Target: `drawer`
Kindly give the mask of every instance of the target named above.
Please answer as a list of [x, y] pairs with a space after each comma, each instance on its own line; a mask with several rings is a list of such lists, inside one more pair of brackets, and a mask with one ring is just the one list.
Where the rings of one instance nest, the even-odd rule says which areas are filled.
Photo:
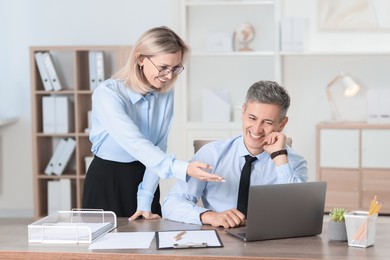
[[320, 179], [327, 182], [327, 192], [331, 191], [348, 192], [359, 192], [360, 183], [360, 175], [359, 171], [355, 170], [333, 169], [320, 169]]

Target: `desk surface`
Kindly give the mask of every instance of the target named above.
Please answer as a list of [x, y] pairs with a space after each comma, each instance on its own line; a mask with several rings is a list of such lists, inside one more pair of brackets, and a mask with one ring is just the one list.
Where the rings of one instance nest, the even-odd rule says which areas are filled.
[[[9, 220], [5, 222], [0, 219], [2, 233], [0, 239], [0, 259], [69, 259], [125, 259], [135, 259], [140, 260], [163, 259], [169, 260], [184, 259], [198, 260], [203, 259], [215, 260], [220, 259], [274, 259], [352, 259], [356, 260], [363, 259], [389, 259], [390, 253], [390, 223], [377, 223], [377, 232], [375, 245], [366, 249], [349, 247], [347, 242], [330, 242], [327, 238], [327, 222], [324, 222], [322, 235], [308, 237], [250, 242], [245, 242], [225, 233], [224, 228], [217, 229], [224, 246], [224, 248], [156, 250], [155, 238], [152, 242], [149, 249], [103, 250], [89, 250], [86, 244], [73, 244], [69, 245], [63, 244], [42, 244], [28, 243], [27, 226], [33, 221], [22, 219]], [[210, 226], [201, 226], [180, 223], [164, 220], [139, 220], [129, 223], [126, 218], [119, 218], [116, 232], [154, 231], [196, 229], [210, 229]]]

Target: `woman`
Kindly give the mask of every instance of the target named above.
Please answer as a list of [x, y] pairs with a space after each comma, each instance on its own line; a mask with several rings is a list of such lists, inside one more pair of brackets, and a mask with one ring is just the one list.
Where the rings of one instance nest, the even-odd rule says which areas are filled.
[[160, 197], [158, 185], [159, 177], [165, 178], [172, 177], [186, 181], [188, 176], [197, 178], [206, 181], [222, 181], [222, 177], [203, 171], [211, 168], [207, 164], [200, 162], [187, 162], [176, 160], [174, 155], [165, 153], [167, 146], [167, 139], [173, 116], [173, 102], [174, 96], [173, 85], [178, 75], [184, 70], [183, 63], [189, 51], [188, 47], [180, 37], [167, 27], [157, 27], [146, 31], [136, 43], [126, 65], [110, 79], [104, 82], [96, 88], [92, 96], [92, 110], [90, 138], [94, 158], [88, 170], [84, 183], [83, 208], [101, 209], [114, 211], [118, 217], [131, 216], [130, 221], [142, 216], [148, 219], [159, 218], [161, 214]]

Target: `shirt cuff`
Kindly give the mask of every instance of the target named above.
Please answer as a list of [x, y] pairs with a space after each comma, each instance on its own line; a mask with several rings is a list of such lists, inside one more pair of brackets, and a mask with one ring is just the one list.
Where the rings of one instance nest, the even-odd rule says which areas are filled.
[[148, 191], [144, 190], [139, 190], [137, 194], [137, 211], [144, 211], [151, 212], [151, 206], [154, 195], [154, 194]]
[[194, 224], [203, 225], [203, 224], [200, 218], [201, 214], [207, 211], [210, 211], [210, 209], [208, 209], [200, 207], [195, 207], [194, 210], [195, 211], [194, 214], [192, 221]]
[[278, 172], [278, 177], [279, 183], [289, 183], [292, 177], [291, 172], [294, 172], [290, 169], [290, 165], [287, 163], [276, 167], [276, 171]]
[[180, 180], [186, 182], [188, 181], [187, 174], [187, 170], [189, 163], [185, 161], [175, 160], [172, 167], [172, 173], [175, 178]]

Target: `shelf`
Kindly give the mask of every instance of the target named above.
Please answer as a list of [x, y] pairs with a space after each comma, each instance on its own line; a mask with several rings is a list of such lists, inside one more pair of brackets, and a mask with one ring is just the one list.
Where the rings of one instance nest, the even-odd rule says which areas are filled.
[[213, 1], [214, 0], [204, 1], [199, 1], [197, 0], [191, 1], [192, 0], [188, 1], [187, 6], [234, 6], [253, 5], [274, 5], [276, 1], [264, 0], [241, 0], [243, 1], [237, 0], [224, 0], [226, 1], [221, 0], [217, 0]]
[[283, 51], [279, 53], [282, 56], [367, 56], [374, 55], [372, 56], [379, 55], [390, 55], [390, 51], [352, 51], [354, 52], [348, 51], [339, 51], [335, 52], [331, 51], [319, 51], [299, 52], [283, 52]]
[[[71, 180], [71, 184], [72, 208], [81, 208], [84, 179], [85, 179], [86, 166], [84, 158], [91, 155], [91, 144], [89, 140], [89, 134], [83, 131], [88, 127], [88, 113], [91, 109], [92, 103], [91, 98], [92, 92], [90, 88], [89, 67], [89, 60], [88, 55], [89, 51], [104, 51], [104, 67], [106, 79], [125, 64], [131, 50], [130, 46], [35, 46], [30, 48], [30, 58], [32, 105], [33, 114], [32, 119], [33, 161], [34, 205], [34, 218], [40, 218], [48, 214], [49, 210], [48, 199], [49, 194], [48, 185], [52, 180]], [[69, 98], [70, 122], [71, 127], [68, 133], [43, 133], [43, 104], [42, 99], [47, 96], [65, 96]], [[43, 85], [42, 80], [35, 61], [35, 52], [49, 52], [52, 59], [63, 89], [56, 91], [46, 91]], [[64, 170], [61, 175], [46, 175], [45, 170], [53, 155], [61, 139], [66, 139], [71, 137], [76, 142], [76, 146]]]
[[[182, 0], [181, 5], [181, 12], [182, 34], [185, 40], [191, 47], [192, 51], [186, 65], [187, 69], [183, 73], [182, 80], [183, 86], [177, 89], [182, 109], [175, 113], [181, 113], [184, 143], [181, 153], [190, 158], [193, 154], [193, 139], [215, 139], [228, 138], [242, 133], [242, 129], [240, 117], [242, 103], [244, 102], [247, 88], [260, 79], [278, 80], [280, 76], [279, 27], [276, 23], [279, 11], [277, 1], [245, 0], [214, 0], [202, 1]], [[219, 94], [228, 96], [231, 107], [230, 122], [204, 122], [204, 114], [202, 110], [202, 102], [205, 89], [215, 91], [217, 99]], [[245, 45], [232, 37], [239, 27], [245, 24], [250, 24], [254, 30], [254, 37], [248, 43], [248, 47], [254, 51], [230, 51], [242, 49]], [[223, 37], [221, 44], [214, 38], [220, 33]], [[219, 115], [213, 115], [217, 121]], [[225, 110], [225, 116], [229, 112]], [[206, 20], [205, 17], [212, 17]]]
[[192, 54], [193, 57], [206, 57], [219, 56], [223, 56], [230, 57], [228, 56], [235, 57], [245, 57], [249, 56], [252, 57], [271, 56], [275, 55], [275, 52], [271, 51], [257, 51], [239, 52], [240, 51], [234, 52], [208, 52], [194, 51]]

